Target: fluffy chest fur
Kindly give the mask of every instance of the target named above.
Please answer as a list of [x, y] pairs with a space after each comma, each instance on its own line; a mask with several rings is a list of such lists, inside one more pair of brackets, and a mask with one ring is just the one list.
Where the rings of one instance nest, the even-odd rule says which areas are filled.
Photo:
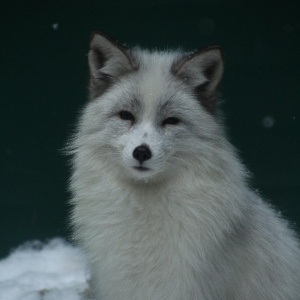
[[[231, 209], [222, 203], [209, 207], [205, 202], [210, 200], [203, 195], [203, 203], [201, 203], [201, 194], [196, 195], [192, 193], [193, 187], [188, 190], [182, 185], [182, 192], [165, 189], [160, 189], [158, 193], [138, 193], [134, 191], [126, 195], [126, 188], [120, 191], [120, 187], [91, 199], [85, 197], [84, 201], [80, 200], [74, 211], [73, 217], [77, 226], [78, 237], [87, 247], [93, 272], [93, 281], [97, 281], [97, 286], [101, 286], [100, 295], [107, 293], [107, 299], [119, 299], [120, 295], [126, 299], [215, 299], [224, 294], [226, 279], [215, 271], [223, 269], [219, 259], [230, 259], [230, 255], [225, 254], [230, 249], [231, 238], [225, 241], [225, 237], [235, 234], [234, 222], [238, 220], [237, 216], [232, 215], [231, 219], [223, 215], [224, 211]], [[211, 275], [217, 281], [218, 290], [215, 283], [210, 284], [207, 280]], [[218, 214], [218, 210], [223, 213]], [[216, 226], [219, 222], [221, 226]]]

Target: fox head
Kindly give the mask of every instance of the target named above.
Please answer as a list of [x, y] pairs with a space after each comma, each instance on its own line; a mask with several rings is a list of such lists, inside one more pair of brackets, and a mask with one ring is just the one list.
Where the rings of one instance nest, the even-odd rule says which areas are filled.
[[128, 49], [103, 33], [96, 33], [92, 35], [88, 57], [90, 72], [90, 100], [86, 106], [80, 123], [78, 136], [74, 145], [89, 159], [90, 169], [97, 173], [97, 168], [106, 168], [108, 174], [114, 171], [116, 176], [127, 178], [154, 180], [163, 175], [171, 176], [180, 173], [183, 169], [201, 162], [203, 155], [212, 156], [218, 141], [220, 127], [216, 117], [216, 106], [217, 92], [223, 71], [223, 59], [222, 50], [218, 47], [212, 47], [191, 53], [183, 53], [179, 51], [166, 51], [162, 52], [137, 49]]

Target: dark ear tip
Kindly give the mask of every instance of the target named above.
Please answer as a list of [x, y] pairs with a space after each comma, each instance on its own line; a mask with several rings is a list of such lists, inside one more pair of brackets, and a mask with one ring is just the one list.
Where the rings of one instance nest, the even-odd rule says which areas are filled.
[[219, 54], [222, 60], [224, 60], [224, 51], [222, 47], [218, 45], [214, 45], [212, 46], [208, 46], [210, 47], [206, 48], [207, 51], [214, 50], [217, 52], [219, 52]]
[[93, 48], [96, 37], [98, 34], [98, 32], [92, 32], [90, 37], [90, 41], [89, 46], [90, 44], [90, 49], [94, 48], [94, 46]]
[[94, 38], [96, 34], [97, 36], [98, 32], [95, 31], [91, 33], [90, 38], [90, 43]]
[[102, 31], [95, 31], [91, 33], [90, 40], [90, 46], [93, 46], [94, 41], [95, 43], [96, 38], [100, 36], [106, 39], [107, 40], [112, 42], [113, 40], [113, 38], [111, 37], [106, 33]]
[[225, 53], [222, 47], [221, 46], [217, 46], [218, 51], [219, 50], [222, 60], [224, 60]]
[[100, 37], [101, 38], [102, 36], [102, 41], [103, 39], [116, 46], [120, 48], [121, 49], [126, 49], [126, 47], [122, 44], [113, 38], [108, 34], [103, 31], [95, 31], [91, 33], [90, 40], [90, 49], [93, 49], [95, 45], [97, 45], [96, 39]]

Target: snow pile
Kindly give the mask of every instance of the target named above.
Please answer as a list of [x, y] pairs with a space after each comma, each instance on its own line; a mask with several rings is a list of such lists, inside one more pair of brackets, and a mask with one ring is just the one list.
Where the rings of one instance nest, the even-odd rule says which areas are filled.
[[50, 241], [46, 244], [39, 242], [33, 242], [27, 243], [17, 249], [8, 257], [0, 261], [0, 300], [81, 300], [88, 287], [87, 281], [89, 276], [82, 253], [76, 248], [67, 243], [63, 239], [57, 238]]

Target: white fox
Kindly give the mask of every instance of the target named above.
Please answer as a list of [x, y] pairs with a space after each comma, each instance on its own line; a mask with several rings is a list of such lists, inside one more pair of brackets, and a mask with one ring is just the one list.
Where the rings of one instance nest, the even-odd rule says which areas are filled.
[[71, 142], [71, 151], [73, 155], [73, 175], [71, 180], [72, 202], [72, 223], [74, 227], [74, 237], [86, 251], [92, 272], [91, 286], [96, 300], [300, 300], [300, 256], [299, 243], [294, 231], [287, 224], [248, 184], [247, 171], [237, 156], [235, 150], [226, 138], [217, 107], [218, 86], [223, 72], [223, 57], [220, 47], [212, 47], [188, 54], [177, 51], [150, 51], [138, 49], [127, 49], [103, 33], [97, 33], [92, 36], [89, 54], [90, 78], [90, 100], [84, 109], [80, 119], [77, 132]]

